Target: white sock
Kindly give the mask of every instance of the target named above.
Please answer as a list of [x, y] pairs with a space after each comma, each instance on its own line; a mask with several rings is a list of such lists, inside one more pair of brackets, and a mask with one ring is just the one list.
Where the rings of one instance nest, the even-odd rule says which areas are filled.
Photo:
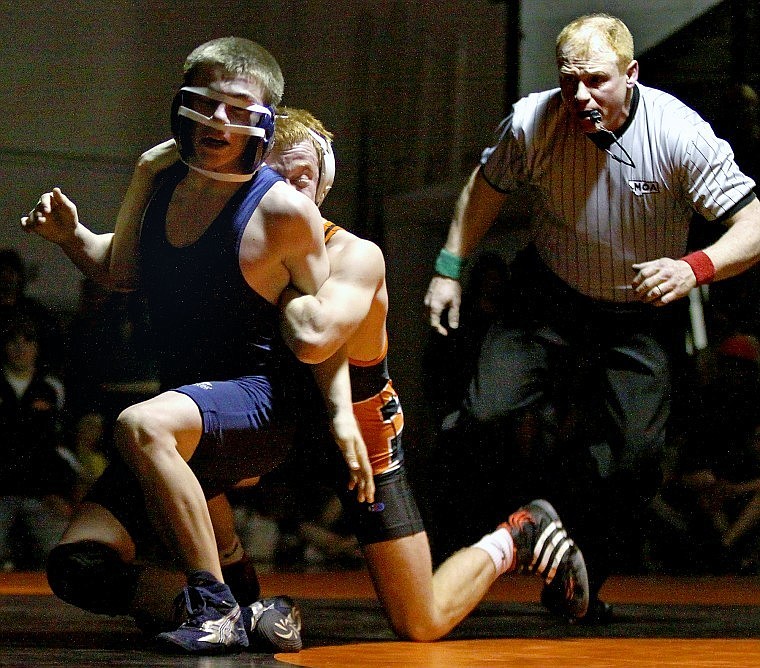
[[500, 527], [495, 531], [482, 537], [478, 542], [472, 545], [472, 547], [481, 549], [488, 553], [494, 563], [498, 576], [507, 572], [512, 564], [514, 555], [514, 545], [512, 537], [508, 530], [504, 527]]
[[226, 566], [235, 563], [241, 560], [245, 554], [244, 549], [240, 541], [239, 537], [236, 536], [235, 541], [231, 548], [228, 550], [219, 552], [220, 566]]

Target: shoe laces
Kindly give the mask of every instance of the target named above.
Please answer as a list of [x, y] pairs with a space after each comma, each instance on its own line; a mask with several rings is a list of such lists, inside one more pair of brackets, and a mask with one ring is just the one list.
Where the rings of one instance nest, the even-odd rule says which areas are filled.
[[206, 602], [202, 594], [196, 587], [186, 586], [176, 602], [175, 607], [180, 609], [184, 606], [184, 611], [187, 615], [187, 621], [191, 620], [206, 611]]
[[[206, 588], [197, 586], [189, 585], [185, 587], [175, 603], [175, 609], [180, 611], [181, 615], [183, 606], [187, 616], [185, 622], [194, 625], [194, 619], [204, 619], [206, 611], [209, 609], [208, 600], [215, 597], [214, 593]], [[228, 601], [222, 601], [224, 604]], [[211, 608], [217, 612], [215, 608]]]
[[509, 527], [518, 530], [523, 529], [526, 523], [535, 524], [535, 520], [532, 514], [526, 509], [520, 509], [512, 513], [508, 518], [507, 523]]

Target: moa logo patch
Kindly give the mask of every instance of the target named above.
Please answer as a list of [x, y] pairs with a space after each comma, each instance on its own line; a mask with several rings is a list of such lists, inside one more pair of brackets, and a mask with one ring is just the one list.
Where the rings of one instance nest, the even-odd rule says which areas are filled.
[[633, 193], [638, 196], [656, 193], [660, 193], [660, 187], [658, 183], [653, 181], [635, 180], [629, 180], [628, 183]]

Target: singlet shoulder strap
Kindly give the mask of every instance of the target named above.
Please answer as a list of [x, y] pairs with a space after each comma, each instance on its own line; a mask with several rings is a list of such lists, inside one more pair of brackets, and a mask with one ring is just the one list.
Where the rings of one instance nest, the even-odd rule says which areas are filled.
[[335, 233], [342, 230], [343, 228], [329, 221], [323, 219], [324, 231], [324, 238], [325, 242], [329, 241]]

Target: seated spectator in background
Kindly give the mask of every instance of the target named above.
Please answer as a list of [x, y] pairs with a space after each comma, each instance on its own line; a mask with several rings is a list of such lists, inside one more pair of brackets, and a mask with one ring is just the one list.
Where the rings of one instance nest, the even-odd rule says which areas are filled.
[[[696, 569], [703, 571], [744, 571], [759, 572], [760, 522], [760, 442], [758, 438], [760, 389], [760, 344], [755, 336], [735, 333], [721, 341], [711, 355], [705, 382], [694, 394], [688, 422], [692, 426], [685, 435], [673, 471], [664, 485], [655, 508], [668, 524], [663, 533], [672, 544], [674, 531], [689, 537], [689, 541], [700, 546]], [[683, 554], [665, 555], [664, 560], [683, 561]]]
[[13, 248], [0, 249], [0, 329], [6, 326], [20, 313], [35, 323], [39, 344], [39, 364], [56, 372], [60, 371], [63, 360], [63, 331], [60, 323], [51, 310], [34, 298], [27, 295], [26, 290], [28, 282], [27, 271], [22, 257]]
[[[3, 465], [0, 469], [0, 562], [6, 571], [19, 567], [41, 567], [48, 552], [55, 546], [65, 527], [70, 509], [70, 501], [77, 477], [77, 465], [72, 453], [64, 448], [61, 422], [64, 394], [62, 383], [38, 366], [38, 335], [36, 323], [24, 315], [7, 323], [2, 333], [0, 388], [0, 443]], [[19, 535], [28, 537], [27, 544], [15, 545], [13, 538]]]
[[95, 481], [100, 477], [107, 467], [109, 461], [107, 444], [111, 441], [106, 439], [106, 424], [101, 413], [91, 412], [80, 417], [73, 426], [73, 431], [68, 441], [80, 466], [78, 481], [74, 496], [76, 502], [81, 501], [86, 493]]
[[154, 395], [158, 388], [156, 360], [149, 339], [148, 317], [142, 293], [112, 292], [88, 278], [83, 278], [80, 285], [79, 303], [67, 330], [64, 376], [68, 396], [67, 413], [71, 421], [71, 441], [78, 456], [80, 449], [85, 460], [95, 464], [91, 457], [98, 449], [104, 457], [110, 454], [111, 427], [121, 410], [132, 404]]

